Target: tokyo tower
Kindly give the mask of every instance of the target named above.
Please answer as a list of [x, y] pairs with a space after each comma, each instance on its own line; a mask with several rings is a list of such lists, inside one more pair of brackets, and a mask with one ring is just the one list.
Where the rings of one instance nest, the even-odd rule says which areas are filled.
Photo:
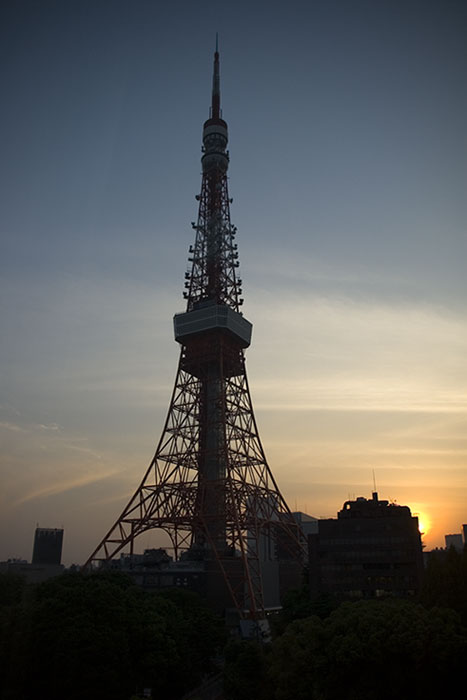
[[288, 559], [301, 561], [304, 548], [303, 536], [279, 490], [267, 463], [254, 416], [245, 367], [245, 349], [250, 345], [252, 326], [240, 311], [242, 303], [235, 227], [231, 224], [227, 173], [229, 164], [227, 124], [221, 116], [219, 54], [216, 41], [210, 114], [203, 127], [202, 180], [197, 223], [192, 223], [196, 237], [189, 251], [190, 270], [185, 275], [186, 312], [174, 316], [175, 339], [181, 347], [179, 364], [166, 421], [153, 460], [127, 506], [86, 562], [85, 566], [106, 562], [125, 550], [133, 555], [136, 537], [149, 530], [160, 529], [169, 534], [176, 561], [202, 561], [207, 579], [207, 596], [227, 599], [242, 618], [261, 619], [265, 613], [262, 560], [279, 549], [288, 551]]

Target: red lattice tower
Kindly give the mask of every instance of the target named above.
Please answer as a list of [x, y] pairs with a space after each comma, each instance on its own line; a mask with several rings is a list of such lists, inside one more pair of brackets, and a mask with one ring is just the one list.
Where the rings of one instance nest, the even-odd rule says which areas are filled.
[[254, 416], [245, 367], [244, 351], [250, 344], [252, 326], [241, 313], [241, 280], [237, 277], [238, 259], [235, 227], [231, 224], [227, 180], [229, 157], [227, 150], [227, 123], [220, 117], [219, 54], [216, 45], [210, 118], [204, 123], [202, 157], [203, 172], [197, 224], [192, 223], [196, 233], [194, 245], [190, 247], [191, 270], [186, 273], [186, 312], [174, 316], [175, 339], [181, 346], [180, 360], [166, 422], [154, 457], [140, 485], [120, 516], [85, 564], [108, 561], [127, 547], [133, 555], [135, 538], [142, 533], [157, 528], [168, 532], [177, 560], [183, 552], [185, 557], [203, 561], [219, 574], [241, 616], [259, 619], [264, 615], [264, 605], [260, 551], [266, 541], [277, 540], [300, 560], [304, 550], [303, 536], [279, 490], [267, 463]]

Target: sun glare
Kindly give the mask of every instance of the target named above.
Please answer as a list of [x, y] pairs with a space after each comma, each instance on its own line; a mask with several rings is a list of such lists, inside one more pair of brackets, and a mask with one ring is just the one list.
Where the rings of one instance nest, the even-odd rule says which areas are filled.
[[429, 533], [430, 529], [430, 521], [427, 515], [423, 513], [415, 513], [418, 517], [419, 525], [419, 530], [422, 535], [426, 535]]

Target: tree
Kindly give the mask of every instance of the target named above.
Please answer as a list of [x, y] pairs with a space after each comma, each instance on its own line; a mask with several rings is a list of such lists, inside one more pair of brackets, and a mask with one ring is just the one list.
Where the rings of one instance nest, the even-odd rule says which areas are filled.
[[467, 628], [467, 547], [462, 552], [458, 552], [453, 546], [446, 551], [435, 551], [430, 554], [425, 572], [419, 599], [424, 606], [430, 608], [437, 606], [451, 608], [459, 613], [463, 625]]
[[439, 698], [441, 693], [449, 697], [461, 673], [467, 648], [467, 635], [455, 613], [449, 610], [433, 609], [428, 611], [421, 606], [407, 601], [364, 601], [356, 603], [344, 603], [327, 618], [322, 620], [315, 616], [292, 623], [283, 635], [275, 640], [268, 662], [268, 673], [274, 688], [273, 698], [280, 700], [384, 700], [398, 696], [424, 699]]
[[24, 577], [15, 574], [9, 573], [0, 573], [0, 610], [19, 604], [23, 596], [26, 585]]
[[196, 593], [178, 588], [168, 588], [158, 592], [157, 596], [172, 603], [181, 612], [181, 622], [180, 633], [183, 664], [176, 674], [180, 677], [184, 675], [188, 684], [197, 685], [205, 675], [209, 674], [217, 669], [216, 663], [219, 655], [223, 649], [227, 638], [227, 633], [224, 621], [209, 608], [204, 600]]
[[266, 673], [267, 668], [266, 651], [258, 642], [233, 640], [225, 647], [224, 688], [225, 695], [228, 700], [268, 700], [271, 696]]
[[336, 598], [328, 594], [322, 594], [314, 598], [310, 597], [310, 590], [308, 585], [305, 585], [300, 588], [288, 590], [284, 596], [282, 609], [272, 621], [273, 631], [275, 635], [282, 634], [290, 623], [296, 620], [303, 619], [315, 615], [323, 619], [329, 615], [332, 611], [338, 607], [339, 603]]
[[4, 697], [7, 684], [8, 675], [17, 657], [22, 655], [23, 639], [18, 633], [22, 626], [22, 617], [21, 604], [23, 600], [26, 588], [26, 583], [23, 577], [9, 573], [0, 574], [0, 667], [2, 671], [0, 675], [0, 697]]
[[[7, 700], [26, 700], [44, 696], [51, 700], [81, 700], [84, 696], [89, 700], [125, 700], [149, 686], [167, 700], [178, 697], [196, 684], [202, 672], [208, 669], [221, 641], [219, 622], [194, 597], [171, 594], [149, 593], [134, 585], [129, 577], [112, 571], [93, 574], [67, 573], [36, 586], [32, 597], [12, 607], [8, 629], [4, 628], [3, 638], [9, 643], [2, 645], [2, 662], [8, 661], [7, 671], [4, 675], [3, 697]], [[6, 648], [15, 650], [14, 655], [7, 656]]]

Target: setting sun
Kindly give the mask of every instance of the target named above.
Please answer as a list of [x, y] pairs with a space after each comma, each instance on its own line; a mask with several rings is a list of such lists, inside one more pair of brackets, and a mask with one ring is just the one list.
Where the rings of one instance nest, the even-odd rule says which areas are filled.
[[431, 526], [430, 520], [428, 516], [424, 513], [415, 513], [415, 515], [417, 515], [419, 523], [419, 530], [422, 535], [426, 535], [430, 532]]

